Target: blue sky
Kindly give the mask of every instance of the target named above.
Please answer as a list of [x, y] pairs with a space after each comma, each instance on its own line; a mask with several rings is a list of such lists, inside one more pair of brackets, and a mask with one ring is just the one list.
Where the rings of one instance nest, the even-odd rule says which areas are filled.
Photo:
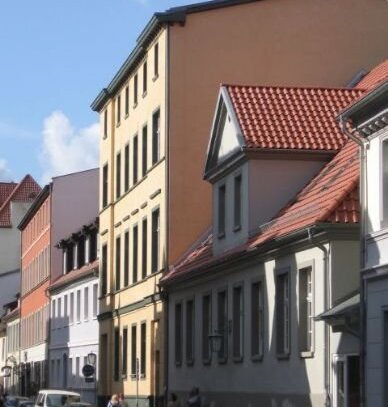
[[[19, 180], [27, 173], [31, 173], [40, 183], [47, 182], [50, 176], [94, 166], [98, 154], [96, 142], [97, 116], [88, 106], [103, 86], [108, 83], [134, 46], [137, 36], [155, 11], [162, 11], [170, 7], [199, 1], [165, 0], [14, 0], [0, 2], [0, 90], [0, 180]], [[85, 150], [79, 155], [80, 145]]]

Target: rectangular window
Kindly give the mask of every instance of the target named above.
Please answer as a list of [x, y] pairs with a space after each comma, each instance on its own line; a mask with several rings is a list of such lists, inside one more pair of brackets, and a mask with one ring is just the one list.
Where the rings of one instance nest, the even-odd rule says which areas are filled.
[[139, 136], [135, 135], [133, 141], [133, 184], [136, 184], [138, 181], [138, 137]]
[[124, 287], [127, 287], [129, 284], [129, 231], [126, 231], [124, 235]]
[[129, 189], [129, 145], [128, 143], [125, 147], [124, 154], [124, 187], [126, 193]]
[[76, 315], [77, 317], [76, 322], [80, 322], [81, 320], [81, 291], [79, 290], [77, 290], [77, 302]]
[[157, 42], [154, 47], [154, 77], [157, 78], [159, 74], [159, 45]]
[[119, 152], [116, 156], [116, 198], [119, 198], [121, 194], [121, 153]]
[[62, 299], [60, 298], [59, 297], [57, 302], [58, 308], [57, 316], [58, 320], [58, 326], [61, 327], [62, 325], [62, 308], [61, 310], [62, 306]]
[[210, 349], [209, 337], [212, 333], [212, 314], [211, 299], [211, 295], [207, 294], [202, 297], [202, 358], [205, 363], [209, 363], [211, 358]]
[[135, 283], [138, 281], [138, 227], [136, 224], [133, 228], [132, 250], [132, 268], [133, 266], [132, 275], [132, 282]]
[[225, 185], [221, 185], [218, 190], [218, 237], [224, 237], [225, 235], [225, 228], [226, 206], [226, 187]]
[[127, 369], [128, 361], [127, 363], [128, 357], [128, 329], [126, 326], [123, 330], [122, 343], [122, 374], [123, 376], [127, 376]]
[[65, 325], [68, 325], [68, 295], [65, 295], [64, 298], [64, 311]]
[[86, 287], [84, 289], [84, 320], [87, 320], [89, 317], [89, 289], [90, 288]]
[[137, 329], [136, 325], [132, 325], [131, 330], [131, 374], [132, 378], [136, 378], [137, 374]]
[[147, 61], [145, 61], [143, 65], [143, 95], [144, 97], [147, 91]]
[[116, 114], [117, 112], [116, 124], [119, 125], [121, 120], [121, 95], [118, 95], [117, 99], [116, 100]]
[[243, 338], [244, 320], [243, 297], [243, 286], [237, 286], [233, 288], [233, 357], [234, 361], [241, 361], [243, 357], [243, 344], [244, 336]]
[[129, 114], [129, 85], [127, 85], [125, 89], [125, 116], [127, 117]]
[[276, 302], [276, 337], [277, 353], [281, 356], [285, 355], [289, 355], [290, 351], [290, 317], [289, 294], [289, 273], [285, 273], [277, 275], [276, 280], [276, 292], [275, 296]]
[[116, 243], [115, 247], [116, 251], [115, 262], [115, 290], [119, 290], [121, 286], [121, 237], [119, 236], [117, 237], [116, 238]]
[[146, 278], [147, 274], [147, 242], [148, 244], [147, 237], [148, 237], [147, 232], [147, 218], [144, 218], [142, 222], [142, 265], [141, 263], [142, 271], [142, 279]]
[[312, 267], [306, 267], [299, 270], [299, 340], [300, 352], [313, 352], [313, 306]]
[[158, 110], [153, 114], [152, 123], [152, 165], [153, 165], [159, 161], [160, 157], [160, 110]]
[[98, 284], [94, 284], [93, 287], [93, 318], [95, 318], [97, 317], [98, 309]]
[[146, 375], [146, 324], [144, 321], [141, 325], [141, 333], [140, 352], [140, 374], [143, 379]]
[[190, 300], [186, 302], [186, 360], [187, 364], [194, 364], [194, 333], [195, 329], [194, 325], [195, 321], [194, 316], [194, 300]]
[[133, 86], [134, 94], [134, 106], [135, 108], [138, 102], [138, 77], [137, 73], [134, 77], [134, 88]]
[[114, 363], [113, 370], [113, 380], [118, 382], [119, 378], [119, 364], [120, 342], [119, 344], [120, 340], [119, 328], [115, 328], [114, 333], [114, 356], [113, 365]]
[[159, 269], [159, 245], [160, 223], [160, 213], [159, 209], [157, 209], [152, 212], [152, 234], [151, 239], [152, 237], [152, 272], [154, 273], [158, 271]]
[[234, 182], [234, 229], [237, 230], [241, 228], [241, 207], [242, 209], [241, 202], [242, 197], [241, 195], [241, 191], [242, 179], [241, 175], [239, 175], [235, 177]]
[[101, 260], [102, 264], [101, 265], [101, 295], [103, 296], [107, 294], [107, 271], [108, 273], [107, 266], [107, 246], [105, 243], [102, 247], [102, 251]]
[[107, 108], [104, 112], [104, 120], [103, 118], [104, 124], [103, 122], [104, 130], [104, 138], [108, 137], [107, 136], [108, 130], [108, 113]]
[[218, 333], [222, 336], [221, 348], [219, 354], [219, 361], [224, 363], [227, 359], [228, 353], [227, 351], [228, 347], [227, 341], [228, 337], [228, 312], [227, 291], [225, 290], [218, 292], [217, 297], [217, 329]]
[[148, 144], [147, 146], [148, 138], [148, 130], [147, 125], [145, 125], [142, 130], [142, 176], [144, 177], [146, 174], [148, 166], [148, 161], [147, 163], [148, 157]]
[[254, 282], [251, 287], [251, 357], [256, 358], [262, 357], [263, 353], [264, 337], [264, 327], [263, 296], [262, 282]]
[[175, 306], [175, 362], [177, 365], [181, 365], [182, 361], [183, 339], [183, 326], [182, 315], [183, 317], [182, 310], [182, 304], [180, 303], [176, 303]]
[[74, 294], [72, 291], [70, 294], [70, 313], [69, 322], [72, 323], [74, 322]]
[[108, 164], [105, 164], [103, 167], [102, 186], [102, 206], [103, 208], [107, 206], [108, 202]]

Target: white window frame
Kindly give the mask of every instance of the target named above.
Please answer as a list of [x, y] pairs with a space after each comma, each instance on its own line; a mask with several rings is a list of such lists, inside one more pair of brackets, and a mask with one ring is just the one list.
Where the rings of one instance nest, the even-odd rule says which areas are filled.
[[[284, 267], [286, 268], [275, 269], [275, 312], [276, 334], [276, 351], [278, 359], [289, 358], [291, 351], [291, 301], [290, 295], [291, 289], [291, 267]], [[282, 294], [283, 319], [282, 323], [283, 327], [282, 350], [283, 351], [279, 352], [278, 345], [278, 334], [279, 336], [278, 327], [278, 310], [279, 304], [277, 303], [278, 297], [278, 282], [280, 278], [287, 278], [286, 283], [282, 288], [281, 296]]]

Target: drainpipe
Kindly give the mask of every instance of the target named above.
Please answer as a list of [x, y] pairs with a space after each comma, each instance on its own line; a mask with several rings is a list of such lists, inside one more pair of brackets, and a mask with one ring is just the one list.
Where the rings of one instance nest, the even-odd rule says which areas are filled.
[[[314, 246], [320, 249], [323, 253], [323, 262], [325, 283], [324, 284], [324, 309], [325, 311], [329, 308], [331, 292], [330, 288], [329, 267], [329, 250], [321, 243], [314, 241], [313, 231], [314, 227], [308, 229], [308, 238], [310, 243]], [[325, 322], [324, 327], [324, 353], [325, 357], [324, 368], [324, 384], [326, 396], [325, 401], [325, 407], [331, 407], [330, 384], [330, 337], [329, 326]]]
[[[360, 270], [364, 269], [366, 265], [366, 241], [365, 237], [367, 229], [366, 222], [366, 212], [368, 204], [367, 193], [367, 172], [366, 151], [369, 147], [369, 141], [356, 135], [356, 130], [349, 131], [343, 118], [341, 116], [339, 123], [342, 132], [360, 147], [360, 220]], [[360, 355], [360, 407], [364, 407], [366, 405], [365, 388], [365, 379], [366, 331], [366, 285], [360, 271]]]

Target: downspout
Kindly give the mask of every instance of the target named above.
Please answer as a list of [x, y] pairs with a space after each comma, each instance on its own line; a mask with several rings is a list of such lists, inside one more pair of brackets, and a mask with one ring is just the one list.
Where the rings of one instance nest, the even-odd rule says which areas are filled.
[[[329, 266], [329, 250], [321, 243], [314, 241], [313, 231], [314, 227], [308, 228], [308, 238], [310, 243], [314, 246], [320, 249], [323, 253], [323, 262], [325, 283], [324, 284], [324, 311], [327, 311], [330, 303], [330, 299], [331, 293], [330, 289]], [[324, 327], [324, 334], [325, 338], [324, 343], [324, 354], [325, 358], [324, 365], [324, 373], [325, 401], [325, 407], [329, 407], [333, 404], [331, 403], [330, 388], [330, 337], [329, 326], [325, 322]]]
[[[366, 265], [366, 242], [365, 237], [367, 229], [366, 224], [366, 209], [368, 204], [367, 189], [367, 170], [366, 151], [369, 147], [369, 141], [365, 139], [362, 139], [355, 134], [356, 130], [349, 131], [343, 118], [341, 116], [339, 123], [342, 132], [360, 147], [360, 193], [359, 191], [360, 206], [360, 270], [364, 269]], [[360, 407], [364, 407], [366, 405], [365, 380], [365, 361], [366, 349], [365, 345], [366, 341], [366, 294], [365, 283], [360, 271], [360, 346]]]

